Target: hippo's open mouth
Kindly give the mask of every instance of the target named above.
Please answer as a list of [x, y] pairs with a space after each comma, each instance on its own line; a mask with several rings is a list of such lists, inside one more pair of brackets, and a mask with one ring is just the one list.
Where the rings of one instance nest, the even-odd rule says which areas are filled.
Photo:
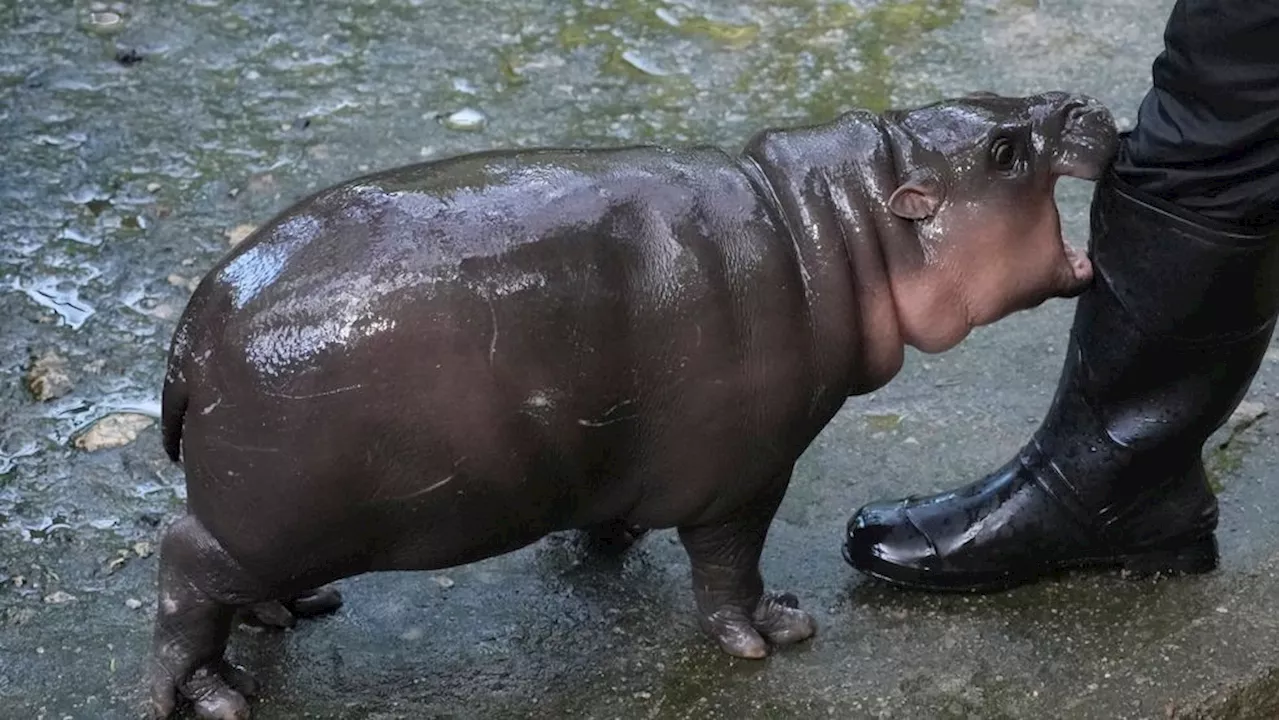
[[1093, 266], [1086, 253], [1074, 247], [1063, 237], [1062, 242], [1065, 258], [1070, 267], [1075, 280], [1075, 285], [1071, 287], [1065, 297], [1071, 297], [1079, 294], [1089, 285], [1093, 277]]
[[[1118, 147], [1119, 136], [1114, 119], [1109, 110], [1098, 101], [1088, 98], [1068, 108], [1064, 114], [1064, 125], [1057, 149], [1053, 157], [1053, 173], [1058, 176], [1068, 176], [1091, 181], [1098, 180], [1109, 165]], [[1062, 243], [1065, 261], [1069, 266], [1075, 282], [1064, 296], [1069, 297], [1080, 294], [1093, 279], [1093, 266], [1086, 253], [1072, 246], [1058, 229]]]
[[[1070, 271], [1071, 281], [1060, 295], [1062, 297], [1075, 297], [1084, 291], [1092, 281], [1094, 272], [1092, 263], [1086, 252], [1072, 245], [1063, 232], [1060, 216], [1057, 221], [1057, 234], [1063, 253], [1062, 261]], [[1081, 179], [1095, 180], [1097, 176], [1090, 178], [1086, 177]], [[1054, 186], [1058, 178], [1054, 177]]]

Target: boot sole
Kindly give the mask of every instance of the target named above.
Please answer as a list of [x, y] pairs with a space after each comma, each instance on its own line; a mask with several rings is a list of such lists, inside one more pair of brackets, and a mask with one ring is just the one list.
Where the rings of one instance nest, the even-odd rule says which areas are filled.
[[1072, 559], [1009, 572], [935, 572], [916, 570], [884, 561], [874, 556], [851, 557], [846, 546], [843, 552], [845, 560], [860, 572], [893, 585], [914, 590], [981, 593], [1001, 591], [1047, 579], [1067, 571], [1080, 570], [1118, 570], [1123, 579], [1135, 580], [1158, 576], [1190, 575], [1207, 573], [1217, 569], [1219, 556], [1216, 536], [1209, 535], [1172, 548], [1157, 549], [1140, 552]]

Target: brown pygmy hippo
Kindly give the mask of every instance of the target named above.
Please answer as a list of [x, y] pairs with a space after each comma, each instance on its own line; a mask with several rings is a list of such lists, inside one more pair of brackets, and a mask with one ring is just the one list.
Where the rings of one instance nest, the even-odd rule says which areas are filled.
[[176, 327], [163, 394], [163, 438], [168, 454], [186, 467], [189, 513], [163, 534], [150, 692], [155, 716], [169, 716], [180, 696], [193, 700], [201, 718], [246, 718], [250, 677], [222, 659], [234, 612], [244, 608], [277, 625], [338, 605], [341, 597], [323, 584], [369, 571], [443, 569], [515, 550], [557, 530], [586, 529], [624, 542], [631, 528], [676, 528], [691, 561], [697, 622], [729, 654], [750, 659], [814, 635], [815, 624], [791, 595], [766, 594], [757, 561], [796, 460], [849, 396], [880, 388], [900, 370], [906, 345], [938, 353], [956, 344], [973, 328], [1054, 297], [1076, 295], [1092, 278], [1090, 262], [1063, 242], [1053, 193], [1059, 175], [1096, 179], [1114, 153], [1117, 135], [1110, 113], [1092, 98], [1054, 92], [1019, 99], [977, 94], [907, 111], [849, 113], [813, 128], [761, 131], [737, 157], [715, 148], [532, 149], [474, 154], [367, 175], [311, 195], [265, 224], [205, 276]]

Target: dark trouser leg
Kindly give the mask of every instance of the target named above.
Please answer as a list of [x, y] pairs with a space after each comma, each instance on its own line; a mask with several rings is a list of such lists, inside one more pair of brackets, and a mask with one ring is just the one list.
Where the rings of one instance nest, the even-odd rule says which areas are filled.
[[1273, 231], [1277, 222], [1277, 10], [1275, 5], [1247, 0], [1217, 1], [1183, 0], [1175, 6], [1165, 30], [1165, 49], [1152, 64], [1152, 86], [1139, 107], [1137, 126], [1125, 138], [1113, 168], [1118, 178], [1130, 186], [1211, 221]]
[[1175, 7], [1165, 35], [1166, 49], [1153, 65], [1153, 87], [1142, 103], [1137, 127], [1126, 136], [1111, 174], [1098, 183], [1093, 202], [1091, 252], [1097, 273], [1094, 286], [1079, 298], [1058, 391], [1042, 425], [1021, 452], [996, 472], [964, 488], [927, 498], [866, 505], [850, 520], [845, 556], [859, 570], [899, 584], [923, 588], [981, 590], [1028, 582], [1069, 566], [1119, 567], [1138, 572], [1203, 572], [1216, 566], [1217, 502], [1206, 481], [1200, 455], [1202, 444], [1239, 402], [1257, 370], [1274, 329], [1276, 314], [1277, 66], [1271, 45], [1277, 29], [1276, 6], [1260, 3], [1183, 1]]

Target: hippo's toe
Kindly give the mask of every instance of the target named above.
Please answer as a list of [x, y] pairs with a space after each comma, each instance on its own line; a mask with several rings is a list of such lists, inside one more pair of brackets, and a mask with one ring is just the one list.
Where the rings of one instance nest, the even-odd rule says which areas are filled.
[[760, 659], [768, 656], [768, 647], [766, 641], [756, 629], [747, 615], [737, 608], [726, 607], [699, 618], [700, 624], [705, 632], [717, 641], [723, 651], [732, 656], [747, 659]]
[[767, 594], [762, 597], [753, 616], [753, 626], [773, 645], [788, 645], [804, 641], [815, 635], [817, 628], [816, 621], [807, 613], [799, 609], [798, 602], [794, 595], [788, 593], [780, 595]]
[[197, 670], [182, 684], [181, 693], [191, 700], [197, 717], [201, 720], [249, 720], [251, 713], [248, 702], [243, 693], [232, 685], [231, 678], [240, 683], [253, 683], [246, 672], [233, 668], [234, 672], [225, 672], [225, 663], [220, 662]]
[[343, 600], [341, 593], [334, 587], [326, 585], [312, 590], [294, 598], [287, 604], [296, 617], [313, 617], [334, 612], [342, 606]]

